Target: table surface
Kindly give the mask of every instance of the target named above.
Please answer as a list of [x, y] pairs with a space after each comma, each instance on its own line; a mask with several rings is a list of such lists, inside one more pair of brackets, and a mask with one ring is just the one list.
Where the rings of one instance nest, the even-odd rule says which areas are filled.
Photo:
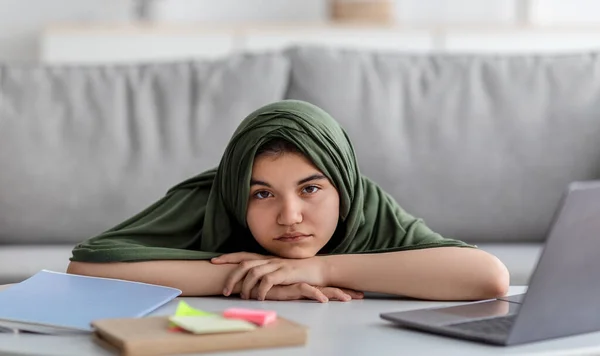
[[[151, 315], [170, 315], [174, 313], [178, 300], [184, 300], [194, 307], [204, 310], [217, 312], [229, 307], [250, 307], [276, 310], [279, 315], [307, 326], [309, 330], [307, 344], [300, 347], [293, 347], [217, 353], [221, 356], [234, 355], [281, 355], [285, 350], [285, 355], [365, 355], [373, 352], [378, 355], [419, 354], [434, 355], [438, 354], [467, 356], [468, 355], [580, 355], [585, 353], [600, 352], [600, 332], [593, 333], [509, 347], [492, 346], [414, 331], [398, 327], [379, 318], [381, 312], [398, 311], [437, 306], [448, 306], [462, 304], [455, 302], [432, 302], [369, 294], [367, 299], [348, 302], [331, 302], [322, 304], [310, 301], [250, 301], [226, 297], [178, 298], [153, 312]], [[114, 354], [95, 343], [88, 335], [56, 336], [28, 334], [0, 334], [0, 354], [23, 355], [91, 355], [108, 356]], [[520, 294], [527, 290], [525, 286], [511, 286], [508, 295]]]

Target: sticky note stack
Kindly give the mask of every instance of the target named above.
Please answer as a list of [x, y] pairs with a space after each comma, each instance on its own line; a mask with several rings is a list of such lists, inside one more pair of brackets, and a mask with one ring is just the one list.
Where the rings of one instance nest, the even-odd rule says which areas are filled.
[[195, 309], [180, 300], [176, 312], [170, 316], [153, 316], [141, 318], [104, 319], [93, 322], [95, 336], [103, 343], [119, 350], [121, 355], [134, 356], [161, 356], [165, 355], [253, 349], [292, 346], [300, 346], [306, 344], [309, 330], [304, 326], [278, 316], [275, 312], [266, 310], [233, 308], [218, 312], [211, 312]]
[[227, 319], [220, 316], [204, 316], [200, 317], [190, 316], [174, 316], [169, 319], [179, 327], [189, 332], [196, 334], [209, 334], [220, 333], [235, 332], [250, 331], [256, 329], [257, 326], [249, 322], [243, 320]]
[[207, 334], [237, 332], [250, 331], [274, 322], [277, 317], [276, 312], [256, 309], [232, 308], [225, 310], [222, 315], [207, 312], [193, 308], [183, 301], [181, 301], [174, 316], [169, 317], [171, 331], [185, 331], [197, 334]]
[[[183, 301], [180, 301], [176, 310], [175, 317], [197, 317], [210, 316], [214, 316], [215, 314], [207, 312], [197, 309], [193, 308]], [[186, 331], [174, 322], [170, 320], [169, 326], [169, 330], [174, 331]]]
[[264, 326], [273, 322], [276, 320], [277, 316], [275, 311], [260, 310], [254, 309], [235, 308], [231, 308], [224, 311], [223, 314], [224, 318], [245, 320], [253, 323], [259, 326]]

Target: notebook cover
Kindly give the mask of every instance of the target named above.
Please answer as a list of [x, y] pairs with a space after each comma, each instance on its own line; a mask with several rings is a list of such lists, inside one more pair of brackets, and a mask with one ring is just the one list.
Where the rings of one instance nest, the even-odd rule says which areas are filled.
[[275, 322], [251, 331], [229, 333], [197, 335], [185, 332], [168, 331], [169, 323], [168, 317], [149, 317], [133, 319], [109, 319], [93, 321], [96, 339], [100, 339], [100, 344], [111, 345], [111, 349], [119, 350], [120, 354], [125, 356], [148, 355], [160, 355], [194, 353], [293, 346], [300, 346], [306, 344], [308, 331], [306, 327], [283, 318], [278, 318]]
[[94, 320], [112, 318], [131, 318], [144, 316], [180, 295], [181, 291], [177, 289], [143, 283], [104, 278], [82, 276], [43, 270], [22, 282], [0, 291], [0, 326], [4, 323], [22, 330], [47, 333], [64, 333], [65, 331], [92, 332], [91, 322]]

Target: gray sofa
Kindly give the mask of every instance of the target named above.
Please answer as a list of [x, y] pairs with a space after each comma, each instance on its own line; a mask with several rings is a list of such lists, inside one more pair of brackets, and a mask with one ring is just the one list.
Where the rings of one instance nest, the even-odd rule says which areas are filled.
[[600, 178], [600, 61], [596, 53], [565, 55], [417, 55], [310, 47], [297, 47], [278, 52], [237, 55], [218, 60], [95, 66], [0, 66], [0, 284], [19, 281], [41, 269], [65, 270], [72, 245], [112, 226], [152, 203], [174, 184], [216, 164], [234, 128], [244, 116], [262, 104], [285, 98], [304, 99], [325, 108], [344, 126], [355, 144], [361, 170], [391, 193], [403, 207], [446, 236], [460, 238], [498, 256], [510, 268], [512, 284], [526, 284], [538, 258], [553, 213], [568, 182]]

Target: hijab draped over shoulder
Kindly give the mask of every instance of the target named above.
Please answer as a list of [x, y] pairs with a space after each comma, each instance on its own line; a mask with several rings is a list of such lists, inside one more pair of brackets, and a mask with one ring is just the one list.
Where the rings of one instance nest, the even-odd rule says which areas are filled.
[[471, 247], [462, 241], [446, 238], [430, 230], [423, 221], [412, 216], [401, 208], [396, 201], [372, 181], [360, 173], [354, 149], [345, 131], [328, 113], [309, 103], [293, 100], [285, 100], [266, 105], [253, 112], [242, 121], [229, 142], [218, 166], [186, 180], [169, 189], [163, 197], [134, 216], [114, 227], [77, 245], [73, 251], [72, 261], [99, 262], [134, 261], [167, 259], [194, 260], [210, 259], [223, 253], [242, 251], [263, 253], [247, 228], [246, 215], [253, 161], [259, 147], [272, 139], [284, 139], [295, 145], [335, 185], [340, 197], [340, 216], [337, 229], [332, 239], [322, 252], [330, 254], [371, 253], [444, 246]]

